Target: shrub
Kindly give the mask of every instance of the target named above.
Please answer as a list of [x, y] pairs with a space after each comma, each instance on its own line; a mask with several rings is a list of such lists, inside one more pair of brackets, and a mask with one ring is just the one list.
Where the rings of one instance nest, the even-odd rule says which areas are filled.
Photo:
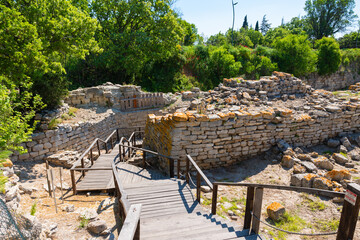
[[334, 73], [338, 70], [341, 62], [341, 54], [339, 45], [334, 38], [323, 37], [322, 39], [317, 41], [316, 44], [317, 49], [318, 47], [318, 60], [317, 64], [318, 68], [318, 72], [320, 75], [324, 75]]
[[274, 47], [275, 45], [274, 59], [278, 64], [279, 70], [286, 72], [291, 73], [297, 76], [301, 76], [315, 71], [316, 55], [311, 47], [306, 35], [293, 35], [291, 34], [282, 39], [275, 40]]

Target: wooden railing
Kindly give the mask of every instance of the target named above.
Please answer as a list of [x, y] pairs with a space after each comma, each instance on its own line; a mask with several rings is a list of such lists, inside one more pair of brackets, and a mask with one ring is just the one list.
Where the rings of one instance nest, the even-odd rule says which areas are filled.
[[[242, 183], [220, 182], [213, 182], [212, 208], [211, 213], [215, 215], [216, 211], [218, 192], [218, 186], [222, 185], [225, 186], [230, 186], [247, 187], [247, 192], [245, 213], [244, 222], [244, 229], [252, 229], [257, 235], [260, 230], [260, 224], [263, 194], [263, 189], [274, 189], [288, 191], [303, 192], [313, 194], [321, 195], [334, 198], [335, 197], [345, 198], [345, 194], [340, 192], [310, 188], [288, 186], [268, 185], [264, 184]], [[337, 234], [337, 240], [344, 240], [353, 239], [360, 206], [360, 196], [354, 203], [354, 205], [344, 200], [344, 205]], [[347, 190], [358, 196], [360, 195], [360, 186], [356, 184], [348, 184]]]
[[140, 220], [141, 208], [141, 204], [135, 204], [130, 206], [129, 212], [123, 224], [119, 235], [118, 240], [139, 240], [140, 238]]
[[[110, 150], [114, 148], [116, 142], [121, 141], [119, 137], [121, 130], [128, 129], [139, 129], [139, 131], [136, 131], [136, 134], [132, 133], [130, 137], [129, 146], [131, 141], [135, 141], [135, 136], [139, 135], [142, 132], [140, 131], [142, 127], [133, 127], [131, 128], [119, 128], [115, 130], [104, 140], [100, 139], [101, 138], [96, 138], [85, 151], [78, 159], [73, 165], [70, 170], [71, 176], [72, 185], [73, 193], [76, 194], [76, 178], [75, 174], [77, 170], [81, 172], [81, 177], [85, 177], [87, 171], [108, 170], [112, 170], [112, 168], [93, 168], [94, 162], [94, 155], [93, 150], [95, 147], [98, 153], [98, 158], [101, 154], [101, 150], [104, 149], [107, 154]], [[92, 164], [88, 167], [85, 166], [85, 157], [88, 156]], [[124, 137], [122, 139], [126, 140]]]
[[[213, 189], [213, 185], [202, 171], [195, 162], [190, 155], [187, 155], [186, 157], [186, 161], [185, 178], [187, 183], [189, 184], [190, 178], [190, 171], [189, 173], [190, 167], [190, 162], [195, 169], [197, 173], [196, 178], [196, 197], [198, 202], [200, 203], [201, 193], [201, 179], [203, 179], [208, 186], [209, 186], [212, 191]], [[176, 176], [180, 176], [180, 162], [178, 159], [177, 166], [177, 171], [178, 175]]]
[[[160, 157], [162, 157], [168, 159], [169, 163], [169, 174], [170, 178], [173, 178], [174, 176], [174, 159], [171, 157], [164, 155], [158, 153], [153, 151], [141, 148], [123, 144], [119, 143], [119, 151], [123, 153], [126, 151], [129, 152], [131, 150], [126, 150], [127, 149], [131, 149], [132, 152], [133, 150], [142, 151], [143, 153], [143, 163], [142, 161], [143, 168], [146, 168], [146, 163], [147, 153]], [[121, 150], [121, 148], [124, 148], [125, 150]]]

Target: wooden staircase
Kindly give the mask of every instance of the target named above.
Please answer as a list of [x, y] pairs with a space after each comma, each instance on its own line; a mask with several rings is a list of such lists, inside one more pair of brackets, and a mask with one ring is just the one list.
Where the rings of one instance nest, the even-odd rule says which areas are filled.
[[248, 236], [248, 231], [242, 231], [241, 228], [221, 218], [212, 215], [202, 208], [196, 200], [189, 186], [185, 181], [172, 179], [156, 180], [149, 182], [144, 182], [140, 184], [126, 185], [125, 190], [130, 204], [142, 204], [140, 219], [140, 226], [141, 232], [140, 239], [150, 240], [191, 239], [258, 239], [255, 235]]

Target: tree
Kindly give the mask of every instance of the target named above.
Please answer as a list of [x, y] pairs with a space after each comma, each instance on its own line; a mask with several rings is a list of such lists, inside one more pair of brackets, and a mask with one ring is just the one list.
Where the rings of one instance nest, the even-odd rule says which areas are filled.
[[244, 18], [244, 19], [243, 23], [242, 28], [247, 29], [248, 29], [248, 27], [247, 14]]
[[92, 3], [92, 9], [102, 28], [97, 35], [101, 45], [104, 49], [104, 53], [95, 57], [98, 59], [93, 61], [99, 65], [93, 67], [98, 68], [113, 72], [117, 76], [113, 80], [121, 83], [134, 81], [136, 78], [140, 78], [142, 69], [147, 61], [156, 61], [169, 58], [179, 50], [178, 45], [184, 37], [184, 32], [178, 21], [177, 16], [171, 8], [171, 0], [159, 1], [161, 0], [151, 0], [141, 1], [131, 0], [127, 1], [119, 0], [94, 0]]
[[259, 22], [257, 20], [255, 27], [255, 31], [259, 31]]
[[282, 71], [294, 74], [296, 76], [302, 76], [305, 74], [310, 73], [315, 71], [316, 55], [311, 47], [310, 41], [308, 40], [306, 35], [295, 35], [291, 34], [281, 39], [277, 38], [275, 41], [274, 46], [276, 51], [274, 53], [274, 59], [278, 64], [279, 70]]
[[317, 49], [318, 47], [318, 60], [317, 64], [318, 68], [318, 72], [320, 75], [324, 75], [334, 73], [338, 70], [341, 62], [341, 54], [340, 50], [339, 43], [337, 43], [335, 39], [331, 38], [323, 37], [322, 39], [317, 41], [316, 44]]
[[309, 30], [309, 35], [316, 39], [320, 39], [325, 36], [326, 37], [331, 36], [339, 32], [345, 31], [348, 26], [350, 26], [353, 21], [357, 16], [355, 15], [353, 10], [355, 6], [355, 0], [307, 0], [304, 8], [307, 13], [305, 17], [310, 29]]
[[181, 25], [185, 32], [184, 41], [183, 39], [182, 44], [185, 46], [189, 46], [194, 44], [199, 38], [198, 34], [198, 30], [195, 25], [196, 24], [191, 24], [186, 21], [182, 19], [179, 19], [179, 21]]
[[260, 29], [263, 35], [265, 35], [269, 29], [270, 29], [271, 25], [266, 18], [266, 15], [264, 15], [262, 21]]
[[[0, 7], [10, 9], [16, 12], [22, 19], [21, 21], [33, 28], [36, 35], [34, 35], [40, 46], [37, 51], [39, 57], [33, 62], [28, 62], [23, 66], [27, 68], [25, 75], [31, 79], [32, 85], [31, 91], [40, 95], [48, 107], [54, 107], [58, 105], [60, 101], [67, 93], [67, 82], [64, 76], [66, 72], [64, 67], [68, 58], [73, 57], [84, 59], [86, 55], [93, 51], [100, 51], [94, 37], [95, 32], [98, 27], [97, 21], [78, 8], [72, 5], [70, 1], [64, 0], [53, 1], [47, 0], [40, 1], [12, 0], [0, 0]], [[13, 70], [10, 80], [15, 82], [19, 80], [14, 77], [15, 73]], [[5, 49], [9, 49], [13, 48], [10, 43], [5, 43]], [[14, 32], [9, 37], [17, 38], [18, 33]], [[43, 63], [41, 69], [37, 66], [40, 59]], [[9, 66], [15, 66], [16, 62], [12, 61]]]
[[[225, 35], [221, 33], [218, 33], [218, 34], [210, 36], [207, 41], [206, 44], [208, 45], [219, 46], [223, 45], [227, 43], [227, 39]], [[231, 42], [231, 39], [230, 40]]]

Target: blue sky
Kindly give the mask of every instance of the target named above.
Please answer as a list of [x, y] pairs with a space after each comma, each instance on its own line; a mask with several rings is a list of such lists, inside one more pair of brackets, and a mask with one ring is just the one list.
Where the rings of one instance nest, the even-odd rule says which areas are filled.
[[[232, 4], [231, 0], [178, 0], [173, 7], [182, 14], [182, 18], [191, 23], [193, 23], [197, 26], [199, 34], [203, 34], [208, 37], [219, 32], [225, 33], [227, 29], [231, 28], [232, 24]], [[304, 8], [305, 4], [305, 0], [234, 0], [234, 2], [239, 2], [235, 7], [235, 25], [234, 29], [239, 29], [242, 25], [245, 15], [247, 15], [249, 24], [255, 26], [257, 19], [260, 25], [263, 17], [266, 13], [266, 17], [272, 25], [273, 28], [281, 24], [282, 17], [286, 22], [289, 21], [294, 17], [301, 15], [305, 15]], [[360, 0], [355, 0], [356, 4], [355, 13], [360, 17]], [[353, 24], [353, 29], [357, 29], [357, 24]]]

